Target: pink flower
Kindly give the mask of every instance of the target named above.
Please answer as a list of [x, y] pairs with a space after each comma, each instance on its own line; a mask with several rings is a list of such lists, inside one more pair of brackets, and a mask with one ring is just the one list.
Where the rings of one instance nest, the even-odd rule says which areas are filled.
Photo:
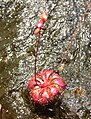
[[43, 27], [44, 23], [43, 21], [39, 21], [36, 26], [41, 29]]
[[42, 71], [37, 74], [36, 75], [36, 79], [35, 81], [35, 76], [30, 79], [32, 80], [29, 80], [28, 88], [29, 90], [30, 95], [32, 98], [33, 102], [40, 104], [47, 104], [55, 99], [55, 97], [59, 95], [59, 94], [63, 92], [63, 91], [66, 87], [66, 84], [64, 80], [56, 73], [52, 70], [44, 70]]

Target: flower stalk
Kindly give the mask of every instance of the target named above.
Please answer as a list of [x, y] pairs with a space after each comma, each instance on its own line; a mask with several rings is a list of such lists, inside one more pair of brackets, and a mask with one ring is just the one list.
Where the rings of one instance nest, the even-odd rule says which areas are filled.
[[81, 24], [87, 12], [91, 6], [91, 1], [87, 6], [85, 11], [84, 12], [81, 16], [81, 17], [80, 21], [79, 21], [76, 29], [72, 36], [72, 37], [69, 44], [68, 45], [67, 49], [64, 54], [64, 55], [61, 61], [58, 65], [60, 68], [64, 61], [64, 58], [65, 60], [67, 56], [71, 47], [73, 42], [76, 35], [79, 30]]

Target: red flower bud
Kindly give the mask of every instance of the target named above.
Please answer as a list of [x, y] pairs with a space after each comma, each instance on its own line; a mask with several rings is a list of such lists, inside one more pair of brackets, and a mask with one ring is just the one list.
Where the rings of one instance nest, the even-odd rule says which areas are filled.
[[40, 31], [41, 29], [40, 28], [36, 28], [34, 32], [34, 34], [38, 35], [39, 33], [40, 35]]
[[47, 21], [48, 17], [49, 16], [45, 13], [42, 13], [42, 18], [40, 19], [44, 22]]

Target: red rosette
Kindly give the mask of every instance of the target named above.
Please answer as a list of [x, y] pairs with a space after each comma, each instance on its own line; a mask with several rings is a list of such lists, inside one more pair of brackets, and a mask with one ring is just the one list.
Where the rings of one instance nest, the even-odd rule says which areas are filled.
[[[56, 73], [52, 70], [44, 70], [42, 71], [37, 74], [36, 73], [36, 77], [35, 76], [30, 79], [28, 85], [29, 92], [31, 97], [32, 97], [33, 102], [36, 103], [43, 105], [48, 104], [48, 103], [53, 101], [55, 98], [57, 96], [62, 93], [65, 88], [66, 88], [66, 84], [64, 80]], [[36, 80], [34, 79], [36, 78]]]

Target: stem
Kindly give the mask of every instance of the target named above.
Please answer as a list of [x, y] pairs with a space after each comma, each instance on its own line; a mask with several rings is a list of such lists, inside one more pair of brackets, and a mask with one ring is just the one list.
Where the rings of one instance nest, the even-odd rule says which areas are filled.
[[2, 119], [2, 105], [0, 103], [0, 119]]
[[78, 32], [80, 25], [86, 13], [89, 9], [91, 5], [91, 1], [86, 8], [86, 9], [83, 14], [82, 13], [81, 19], [78, 23], [76, 30], [72, 36], [72, 37], [69, 44], [68, 43], [68, 47], [64, 54], [63, 58], [59, 64], [60, 67], [64, 61], [64, 60], [68, 54], [69, 51], [72, 45], [72, 41], [73, 42], [77, 32]]
[[38, 40], [38, 41], [35, 54], [35, 63], [34, 61], [35, 68], [34, 66], [35, 70], [34, 69], [35, 72], [35, 82], [36, 80], [36, 68], [37, 56], [39, 47], [40, 41], [40, 35], [39, 33]]

